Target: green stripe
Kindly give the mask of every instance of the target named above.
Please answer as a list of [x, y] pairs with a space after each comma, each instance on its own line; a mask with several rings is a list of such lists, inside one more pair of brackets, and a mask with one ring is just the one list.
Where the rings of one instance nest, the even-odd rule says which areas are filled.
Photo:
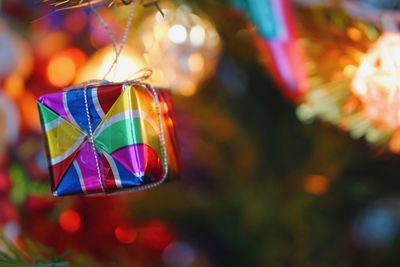
[[131, 119], [133, 120], [128, 119], [118, 122], [112, 125], [101, 132], [99, 136], [96, 137], [95, 142], [95, 146], [110, 154], [115, 151], [123, 147], [130, 145], [143, 143], [143, 139], [142, 135], [140, 119], [136, 118]]
[[39, 102], [37, 103], [41, 119], [43, 124], [45, 124], [49, 123], [54, 120], [60, 118], [60, 116], [59, 115], [55, 113], [47, 107]]

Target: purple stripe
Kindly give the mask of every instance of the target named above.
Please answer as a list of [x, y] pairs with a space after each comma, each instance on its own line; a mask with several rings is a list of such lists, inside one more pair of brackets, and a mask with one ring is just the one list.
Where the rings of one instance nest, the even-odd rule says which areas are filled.
[[70, 122], [71, 122], [71, 120], [68, 116], [63, 103], [63, 92], [59, 92], [59, 93], [48, 94], [43, 96], [39, 98], [39, 102], [51, 109], [54, 112], [58, 114], [64, 119]]
[[[95, 157], [93, 151], [92, 145], [87, 142], [82, 147], [80, 152], [77, 156], [76, 161], [80, 169], [86, 189], [87, 193], [93, 193], [102, 192], [101, 187], [99, 179], [98, 171], [97, 170]], [[98, 155], [98, 162], [100, 170], [103, 170], [103, 166], [100, 155]]]
[[129, 146], [124, 148], [123, 148], [113, 153], [112, 152], [112, 157], [119, 161], [127, 170], [128, 170], [133, 174], [139, 176], [143, 175], [146, 169], [144, 165], [146, 161], [146, 153], [144, 147], [145, 146]]

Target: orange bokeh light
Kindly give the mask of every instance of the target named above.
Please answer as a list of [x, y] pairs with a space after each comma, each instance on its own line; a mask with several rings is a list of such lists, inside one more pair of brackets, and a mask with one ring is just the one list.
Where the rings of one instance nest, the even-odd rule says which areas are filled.
[[329, 187], [329, 182], [327, 178], [327, 177], [319, 175], [312, 175], [310, 176], [309, 176], [305, 179], [304, 184], [305, 191], [311, 194], [316, 195], [322, 195], [326, 193], [328, 191]]
[[79, 230], [81, 225], [81, 218], [79, 214], [75, 210], [69, 209], [62, 212], [59, 218], [59, 223], [61, 228], [65, 231], [71, 233], [75, 232]]
[[63, 87], [71, 84], [75, 77], [77, 67], [72, 57], [66, 54], [55, 55], [50, 61], [47, 70], [47, 74], [49, 82], [54, 86], [59, 87]]
[[6, 78], [4, 84], [4, 90], [5, 92], [11, 99], [16, 100], [22, 97], [24, 93], [25, 89], [25, 86], [24, 81], [21, 76], [14, 74]]
[[21, 116], [23, 127], [26, 127], [26, 129], [37, 131], [41, 129], [40, 120], [40, 118], [37, 109], [37, 99], [35, 95], [28, 90], [25, 90], [23, 94], [19, 99], [18, 101], [18, 105], [21, 111]]
[[130, 244], [134, 242], [137, 238], [137, 233], [135, 229], [123, 225], [119, 225], [115, 230], [115, 235], [118, 240], [122, 243], [126, 244]]

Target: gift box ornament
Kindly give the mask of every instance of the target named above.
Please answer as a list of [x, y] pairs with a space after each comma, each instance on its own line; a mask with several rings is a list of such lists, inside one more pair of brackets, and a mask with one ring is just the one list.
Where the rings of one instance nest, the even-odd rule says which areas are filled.
[[131, 83], [90, 86], [45, 95], [39, 98], [38, 105], [45, 139], [53, 192], [55, 196], [86, 194], [113, 193], [151, 188], [160, 184], [167, 179], [177, 177], [179, 173], [179, 164], [176, 139], [174, 129], [174, 112], [170, 96], [166, 91], [158, 90], [149, 85], [135, 82]]

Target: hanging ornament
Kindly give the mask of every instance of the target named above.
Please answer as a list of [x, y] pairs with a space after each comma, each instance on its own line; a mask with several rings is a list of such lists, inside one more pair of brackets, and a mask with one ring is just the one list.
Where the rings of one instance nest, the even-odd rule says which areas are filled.
[[159, 13], [152, 14], [144, 21], [139, 30], [139, 40], [142, 46], [147, 66], [153, 69], [153, 78], [156, 85], [168, 88], [172, 88], [182, 95], [193, 95], [201, 83], [213, 74], [218, 60], [221, 49], [221, 41], [214, 25], [205, 15], [197, 15], [191, 12], [190, 8], [186, 6], [182, 6], [175, 8], [163, 9], [164, 17]]
[[251, 19], [256, 26], [260, 34], [260, 38], [258, 38], [256, 44], [258, 48], [267, 60], [267, 67], [271, 70], [274, 77], [283, 89], [285, 94], [291, 98], [296, 98], [303, 95], [308, 88], [308, 83], [304, 66], [304, 57], [302, 49], [298, 43], [296, 23], [290, 1], [286, 0], [259, 1], [253, 0], [233, 0], [233, 3], [246, 13]]
[[[38, 101], [38, 106], [45, 138], [47, 155], [51, 178], [53, 195], [58, 196], [93, 194], [103, 194], [148, 189], [159, 185], [167, 179], [175, 178], [179, 173], [179, 164], [174, 126], [175, 122], [172, 103], [168, 93], [143, 82], [151, 76], [151, 71], [145, 70], [137, 72], [136, 78], [132, 78], [134, 68], [128, 65], [129, 61], [124, 61], [123, 53], [133, 16], [134, 6], [132, 2], [126, 27], [119, 45], [109, 27], [92, 6], [91, 10], [98, 21], [107, 32], [113, 45], [114, 54], [110, 56], [112, 62], [104, 70], [100, 69], [101, 78], [91, 77], [91, 79], [66, 90], [41, 96]], [[120, 69], [131, 72], [130, 77], [124, 75], [117, 77]], [[124, 82], [117, 83], [116, 78], [120, 79]], [[104, 59], [107, 63], [107, 53]]]

